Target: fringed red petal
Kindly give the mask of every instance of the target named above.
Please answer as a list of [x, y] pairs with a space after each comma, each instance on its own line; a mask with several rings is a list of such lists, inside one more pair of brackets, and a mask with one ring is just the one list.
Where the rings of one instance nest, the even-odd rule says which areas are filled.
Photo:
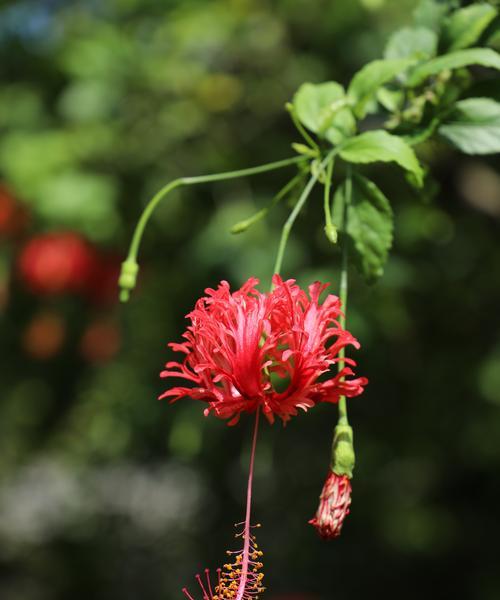
[[[359, 349], [359, 343], [349, 332], [340, 326], [341, 307], [339, 297], [329, 294], [321, 305], [318, 299], [329, 285], [318, 282], [309, 285], [309, 295], [291, 279], [286, 281], [275, 275], [273, 279], [274, 289], [266, 295], [256, 289], [259, 280], [251, 278], [238, 290], [231, 292], [229, 284], [223, 280], [217, 288], [205, 290], [206, 295], [197, 301], [194, 309], [186, 316], [190, 321], [182, 343], [169, 343], [170, 349], [185, 354], [183, 362], [169, 361], [160, 376], [185, 379], [193, 383], [193, 387], [177, 387], [166, 392], [159, 397], [175, 400], [187, 396], [208, 402], [205, 414], [211, 413], [234, 424], [243, 412], [251, 413], [260, 407], [270, 423], [278, 416], [285, 422], [297, 414], [298, 409], [307, 410], [322, 402], [337, 402], [341, 395], [352, 397], [362, 393], [367, 381], [364, 377], [352, 378], [354, 360], [338, 358], [339, 351], [349, 345]], [[346, 366], [332, 378], [323, 380], [333, 365], [341, 361]]]

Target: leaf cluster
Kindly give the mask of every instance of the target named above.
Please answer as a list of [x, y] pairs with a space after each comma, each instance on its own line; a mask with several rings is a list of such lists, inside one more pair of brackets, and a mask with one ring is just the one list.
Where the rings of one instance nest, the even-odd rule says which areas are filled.
[[[386, 44], [383, 58], [368, 63], [355, 73], [347, 88], [334, 81], [316, 84], [306, 82], [297, 91], [289, 108], [295, 123], [309, 145], [294, 146], [301, 153], [319, 155], [324, 147], [334, 146], [336, 155], [355, 172], [364, 164], [379, 162], [393, 162], [405, 171], [409, 182], [417, 188], [423, 187], [425, 171], [415, 152], [415, 147], [430, 139], [439, 139], [464, 153], [485, 155], [500, 152], [500, 79], [491, 73], [500, 70], [500, 55], [494, 48], [500, 32], [498, 8], [491, 3], [479, 2], [461, 8], [454, 2], [441, 2], [437, 0], [421, 0], [414, 12], [412, 24], [393, 33]], [[355, 261], [369, 281], [376, 280], [382, 273], [392, 243], [393, 219], [390, 203], [376, 184], [356, 173], [349, 184], [341, 183], [333, 197], [333, 224], [353, 248]], [[332, 225], [327, 217], [326, 231], [332, 231]], [[371, 128], [373, 123], [381, 124], [375, 129]], [[332, 241], [337, 235], [328, 235]]]

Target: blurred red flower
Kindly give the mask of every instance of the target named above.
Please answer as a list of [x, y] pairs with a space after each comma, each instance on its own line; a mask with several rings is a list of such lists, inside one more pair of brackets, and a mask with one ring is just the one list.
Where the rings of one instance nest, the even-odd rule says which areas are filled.
[[80, 292], [85, 288], [94, 269], [96, 259], [95, 252], [88, 242], [75, 232], [57, 232], [38, 235], [30, 239], [21, 251], [18, 263], [19, 272], [22, 280], [32, 292], [44, 295], [54, 295], [72, 292]]
[[321, 378], [340, 360], [338, 354], [340, 349], [350, 344], [358, 348], [360, 343], [346, 330], [342, 329], [337, 320], [341, 312], [339, 298], [329, 294], [321, 305], [318, 298], [328, 286], [317, 282], [309, 286], [309, 296], [292, 280], [283, 281], [278, 275], [273, 278], [274, 288], [269, 294], [260, 293], [255, 287], [259, 281], [252, 277], [238, 290], [231, 293], [228, 282], [222, 281], [216, 290], [206, 289], [206, 296], [199, 299], [193, 311], [186, 316], [192, 321], [183, 336], [186, 342], [168, 344], [173, 350], [186, 354], [184, 362], [168, 362], [161, 376], [183, 378], [193, 383], [195, 387], [175, 387], [165, 392], [160, 398], [171, 398], [171, 403], [185, 396], [206, 401], [209, 405], [204, 414], [212, 412], [218, 417], [230, 420], [230, 425], [237, 422], [242, 412], [254, 412], [260, 406], [270, 423], [278, 415], [285, 423], [301, 409], [306, 410], [321, 402], [337, 402], [340, 395], [351, 397], [361, 394], [367, 382], [366, 378], [345, 379], [353, 374], [354, 361], [345, 358], [347, 365], [328, 379]]
[[315, 517], [309, 521], [317, 530], [320, 536], [325, 539], [333, 539], [340, 535], [343, 523], [346, 517], [349, 513], [349, 509], [351, 502], [351, 484], [349, 478], [345, 475], [338, 475], [332, 471], [330, 471], [321, 493], [319, 506]]

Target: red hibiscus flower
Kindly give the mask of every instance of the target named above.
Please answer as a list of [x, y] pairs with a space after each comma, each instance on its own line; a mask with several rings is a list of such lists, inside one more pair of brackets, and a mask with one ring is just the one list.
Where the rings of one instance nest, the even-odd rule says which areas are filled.
[[[228, 282], [222, 281], [216, 290], [207, 288], [206, 296], [199, 299], [193, 311], [186, 316], [192, 322], [183, 336], [186, 342], [168, 344], [174, 350], [185, 354], [184, 362], [168, 362], [161, 376], [183, 378], [193, 383], [193, 387], [175, 387], [165, 392], [160, 398], [170, 398], [172, 402], [186, 396], [207, 402], [206, 415], [212, 412], [219, 418], [228, 419], [230, 425], [237, 422], [242, 412], [255, 412], [259, 406], [270, 423], [277, 415], [285, 422], [297, 413], [298, 407], [305, 411], [321, 402], [337, 402], [341, 395], [352, 397], [361, 394], [367, 381], [364, 377], [352, 379], [354, 362], [350, 359], [338, 359], [339, 350], [350, 344], [359, 349], [359, 342], [346, 330], [341, 328], [338, 321], [341, 311], [339, 298], [329, 294], [321, 305], [318, 298], [328, 285], [317, 282], [309, 286], [309, 296], [292, 280], [283, 281], [277, 274], [273, 279], [274, 289], [268, 294], [260, 293], [255, 286], [260, 282], [252, 277], [238, 290], [231, 293]], [[337, 374], [330, 371], [339, 360], [344, 360], [346, 365]]]

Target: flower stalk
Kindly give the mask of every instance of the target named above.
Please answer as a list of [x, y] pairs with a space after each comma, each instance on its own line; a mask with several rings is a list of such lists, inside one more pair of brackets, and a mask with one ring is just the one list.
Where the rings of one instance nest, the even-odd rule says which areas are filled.
[[[350, 166], [348, 170], [345, 189], [345, 196], [343, 197], [342, 218], [341, 229], [343, 232], [341, 247], [342, 256], [341, 261], [340, 284], [339, 294], [342, 310], [339, 321], [342, 328], [345, 328], [346, 323], [348, 292], [348, 249], [347, 236], [348, 212], [348, 207], [351, 201], [352, 189], [352, 176]], [[339, 398], [339, 425], [348, 425], [347, 404], [345, 394]], [[341, 369], [345, 356], [345, 350], [343, 347], [339, 353], [340, 362], [339, 363], [339, 369]]]
[[264, 218], [284, 197], [296, 187], [303, 177], [303, 173], [300, 172], [282, 187], [283, 188], [274, 196], [269, 205], [263, 208], [249, 218], [240, 221], [231, 227], [230, 232], [233, 234], [237, 234], [245, 232], [250, 227]]
[[307, 156], [297, 156], [249, 168], [221, 173], [199, 176], [179, 178], [169, 183], [157, 192], [143, 210], [134, 231], [127, 258], [122, 265], [122, 270], [119, 278], [120, 298], [121, 302], [127, 302], [131, 292], [135, 287], [139, 268], [137, 262], [138, 252], [144, 231], [154, 211], [160, 202], [174, 190], [181, 187], [245, 177], [283, 168], [309, 160]]
[[[330, 469], [320, 496], [320, 501], [315, 517], [309, 521], [316, 529], [323, 539], [333, 539], [339, 536], [345, 519], [349, 513], [352, 487], [350, 482], [355, 464], [355, 455], [353, 441], [353, 431], [348, 420], [346, 395], [340, 395], [338, 402], [338, 420], [333, 436]], [[345, 330], [348, 292], [348, 245], [346, 236], [348, 215], [348, 208], [351, 201], [352, 189], [351, 170], [348, 166], [345, 193], [342, 197], [343, 204], [341, 208], [342, 219], [340, 225], [340, 229], [343, 233], [341, 243], [342, 256], [341, 261], [340, 286], [339, 292], [341, 311], [339, 318], [340, 327]], [[346, 361], [345, 354], [345, 346], [339, 352], [338, 370], [340, 374]], [[327, 174], [328, 179], [325, 183], [325, 206], [331, 180], [332, 170], [328, 169]], [[328, 225], [328, 217], [330, 209], [325, 208], [326, 230]], [[342, 374], [339, 379], [344, 379]]]
[[279, 274], [281, 270], [283, 260], [289, 236], [296, 219], [304, 206], [318, 180], [323, 176], [328, 166], [333, 160], [339, 149], [335, 148], [327, 154], [323, 161], [319, 164], [318, 168], [314, 169], [311, 177], [302, 192], [297, 202], [285, 223], [282, 229], [278, 250], [273, 270], [273, 274]]
[[334, 163], [333, 159], [328, 164], [326, 170], [326, 179], [324, 185], [324, 203], [325, 225], [324, 229], [327, 237], [331, 243], [336, 244], [338, 239], [338, 234], [332, 220], [330, 194]]

